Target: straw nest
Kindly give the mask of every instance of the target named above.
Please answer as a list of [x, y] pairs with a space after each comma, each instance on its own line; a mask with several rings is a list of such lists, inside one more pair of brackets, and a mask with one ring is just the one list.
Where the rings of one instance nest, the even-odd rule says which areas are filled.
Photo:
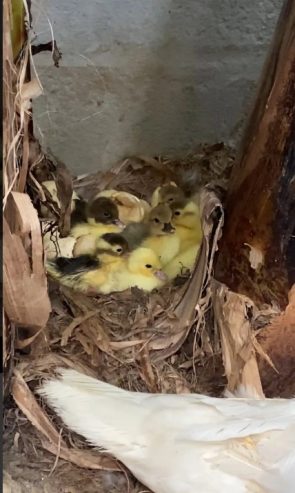
[[[6, 426], [8, 434], [12, 433], [16, 417], [22, 445], [30, 457], [40, 445], [61, 459], [66, 459], [77, 465], [92, 469], [117, 470], [123, 468], [111, 458], [93, 452], [74, 434], [67, 431], [61, 437], [59, 430], [60, 423], [40, 406], [33, 393], [34, 387], [45, 377], [53, 373], [58, 365], [73, 367], [128, 389], [155, 392], [185, 392], [198, 391], [220, 396], [225, 384], [220, 342], [211, 306], [211, 280], [214, 257], [223, 222], [223, 207], [214, 190], [213, 178], [219, 186], [225, 187], [233, 160], [232, 153], [222, 145], [200, 147], [195, 154], [179, 160], [136, 158], [126, 159], [111, 171], [73, 180], [65, 166], [42, 153], [35, 141], [30, 156], [36, 164], [30, 167], [26, 185], [29, 194], [12, 192], [14, 217], [19, 221], [18, 228], [25, 223], [27, 229], [16, 230], [7, 222], [8, 239], [5, 260], [7, 291], [9, 296], [5, 296], [6, 326], [13, 338], [15, 360], [10, 356], [6, 362], [7, 390], [9, 377], [13, 373], [11, 392], [18, 407], [39, 432], [34, 432], [20, 417], [18, 410], [13, 406], [6, 412]], [[36, 211], [41, 203], [51, 208], [40, 183], [45, 178], [54, 178], [63, 191], [61, 209], [57, 212], [57, 224], [60, 229], [67, 227], [67, 202], [73, 188], [86, 197], [90, 190], [116, 187], [148, 199], [153, 189], [186, 167], [191, 168], [199, 165], [204, 239], [195, 269], [191, 276], [184, 275], [171, 286], [149, 295], [136, 289], [107, 296], [88, 297], [52, 283], [48, 287], [43, 268], [43, 256], [41, 230]], [[22, 266], [25, 257], [20, 258], [20, 251], [24, 253], [29, 267], [27, 272]], [[17, 265], [10, 254], [13, 247], [17, 253]], [[32, 292], [30, 284], [36, 282], [36, 290]], [[19, 273], [22, 267], [22, 283]]]

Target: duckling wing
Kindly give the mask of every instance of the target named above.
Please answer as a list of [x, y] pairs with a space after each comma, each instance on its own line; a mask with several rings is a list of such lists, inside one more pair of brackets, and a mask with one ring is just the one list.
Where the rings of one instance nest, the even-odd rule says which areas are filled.
[[101, 262], [97, 259], [89, 255], [82, 255], [78, 257], [67, 258], [69, 257], [57, 257], [56, 259], [48, 261], [46, 264], [46, 270], [53, 278], [58, 279], [63, 279], [61, 278], [69, 279], [72, 277], [80, 276], [83, 273], [99, 269], [101, 266]]
[[72, 288], [77, 291], [82, 292], [96, 294], [100, 293], [100, 286], [104, 284], [108, 277], [108, 273], [100, 260], [89, 255], [82, 255], [78, 257], [70, 258], [59, 257], [53, 261], [47, 262], [46, 267], [47, 272], [62, 285]]
[[81, 256], [70, 258], [58, 257], [55, 261], [55, 265], [56, 267], [62, 275], [72, 275], [95, 269], [97, 269], [101, 266], [101, 262], [97, 259], [89, 255], [81, 255]]

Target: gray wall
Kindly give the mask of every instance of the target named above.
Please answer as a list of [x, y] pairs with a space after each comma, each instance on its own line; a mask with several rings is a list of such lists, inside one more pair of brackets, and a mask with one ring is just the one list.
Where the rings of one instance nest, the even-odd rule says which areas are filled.
[[45, 92], [34, 104], [36, 124], [42, 134], [41, 140], [75, 172], [82, 173], [108, 167], [120, 158], [130, 154], [180, 153], [190, 150], [200, 141], [213, 142], [223, 140], [231, 144], [235, 143], [240, 133], [254, 91], [283, 0], [246, 1], [242, 0], [45, 0], [40, 2], [35, 0], [33, 9], [35, 30], [41, 43], [51, 38], [45, 13], [51, 21], [56, 39], [63, 53], [60, 69], [53, 67], [49, 53], [37, 55], [35, 61]]

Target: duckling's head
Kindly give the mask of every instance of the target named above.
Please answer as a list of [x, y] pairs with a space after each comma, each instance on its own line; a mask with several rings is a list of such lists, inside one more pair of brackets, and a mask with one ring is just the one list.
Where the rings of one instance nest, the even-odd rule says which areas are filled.
[[177, 186], [174, 182], [170, 182], [170, 183], [163, 185], [159, 190], [159, 204], [164, 203], [165, 203], [170, 205], [180, 200], [184, 200], [185, 199], [185, 195], [182, 189]]
[[89, 202], [87, 211], [88, 221], [91, 223], [114, 224], [118, 226], [123, 228], [124, 224], [119, 220], [119, 213], [118, 206], [110, 198], [104, 197], [96, 197], [95, 199]]
[[193, 228], [196, 227], [196, 217], [199, 217], [199, 210], [198, 206], [195, 202], [191, 201], [181, 200], [182, 201], [177, 201], [171, 205], [172, 213], [172, 223], [174, 227], [181, 226], [189, 228]]
[[121, 256], [129, 252], [129, 245], [127, 241], [121, 234], [117, 233], [106, 233], [97, 239], [96, 244], [96, 248], [99, 250], [105, 250], [110, 251], [119, 256]]
[[160, 204], [151, 210], [149, 217], [149, 222], [152, 235], [157, 235], [170, 234], [174, 232], [175, 228], [171, 225], [172, 215], [172, 211], [170, 207], [166, 204]]
[[137, 274], [145, 277], [150, 278], [155, 277], [164, 282], [168, 279], [165, 273], [161, 270], [162, 266], [159, 258], [153, 250], [146, 248], [140, 247], [133, 251], [130, 255], [128, 262], [128, 268], [131, 273], [135, 275]]

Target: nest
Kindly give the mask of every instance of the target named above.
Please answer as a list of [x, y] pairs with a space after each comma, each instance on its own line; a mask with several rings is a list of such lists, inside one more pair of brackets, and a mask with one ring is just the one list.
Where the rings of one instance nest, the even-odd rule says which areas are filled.
[[[190, 155], [181, 161], [173, 161], [166, 158], [148, 159], [143, 157], [126, 159], [110, 171], [72, 180], [65, 166], [42, 154], [36, 143], [33, 149], [38, 149], [38, 158], [28, 177], [27, 186], [32, 201], [37, 208], [42, 203], [51, 208], [38, 181], [45, 177], [54, 177], [58, 185], [64, 190], [73, 187], [85, 198], [90, 190], [116, 187], [147, 199], [155, 187], [180, 173], [182, 169], [200, 169], [200, 175], [202, 219], [204, 238], [194, 270], [190, 276], [186, 272], [176, 280], [174, 284], [156, 292], [148, 293], [135, 289], [106, 296], [89, 297], [52, 283], [48, 286], [49, 298], [39, 296], [38, 302], [29, 303], [26, 293], [27, 286], [17, 284], [11, 276], [11, 266], [8, 255], [5, 262], [10, 273], [10, 282], [7, 289], [11, 296], [6, 298], [6, 312], [14, 325], [14, 347], [17, 352], [17, 362], [12, 383], [12, 394], [18, 406], [38, 431], [36, 439], [43, 448], [79, 466], [95, 469], [117, 470], [121, 468], [113, 459], [88, 450], [82, 440], [69, 432], [62, 438], [53, 423], [57, 419], [53, 415], [50, 420], [47, 412], [36, 400], [32, 391], [41, 379], [54, 373], [56, 366], [72, 367], [127, 389], [139, 391], [182, 393], [191, 391], [220, 395], [225, 384], [220, 341], [215, 325], [211, 305], [210, 280], [212, 276], [213, 260], [223, 223], [223, 208], [219, 197], [213, 189], [220, 191], [220, 186], [225, 187], [233, 160], [232, 152], [221, 145], [200, 147], [194, 155]], [[30, 225], [29, 241], [26, 246], [21, 242], [26, 252], [42, 257], [41, 229], [39, 224], [38, 244], [35, 240], [31, 221], [27, 221]], [[61, 229], [67, 224], [67, 194], [63, 194], [57, 221]], [[22, 442], [31, 443], [33, 429], [25, 427], [22, 432]], [[10, 249], [17, 236], [8, 226]], [[28, 283], [34, 277], [34, 262], [27, 274]], [[24, 217], [24, 207], [13, 209]], [[18, 300], [17, 304], [11, 305], [7, 302], [11, 299]], [[36, 211], [30, 202], [31, 211], [36, 219]], [[49, 319], [48, 300], [50, 299], [51, 313]], [[23, 199], [29, 200], [28, 195], [21, 193]], [[8, 430], [11, 415], [7, 414]], [[21, 293], [16, 299], [16, 288]], [[9, 291], [10, 285], [15, 290]]]

